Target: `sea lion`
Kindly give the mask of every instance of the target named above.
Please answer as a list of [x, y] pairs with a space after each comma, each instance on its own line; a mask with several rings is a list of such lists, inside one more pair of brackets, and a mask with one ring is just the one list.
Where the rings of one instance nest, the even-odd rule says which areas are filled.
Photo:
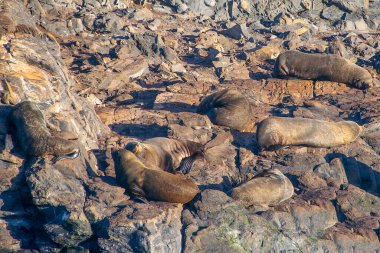
[[294, 194], [294, 189], [292, 184], [288, 178], [280, 171], [277, 169], [273, 169], [271, 170], [265, 170], [261, 172], [256, 175], [250, 180], [237, 187], [232, 190], [231, 197], [236, 200], [247, 206], [256, 206], [265, 207], [277, 205], [279, 203], [290, 198]]
[[292, 50], [280, 54], [275, 62], [274, 71], [275, 76], [281, 77], [290, 76], [304, 79], [323, 80], [345, 83], [360, 89], [366, 89], [373, 86], [373, 79], [370, 73], [365, 69], [335, 54], [310, 54]]
[[147, 168], [133, 153], [127, 150], [118, 150], [115, 161], [115, 173], [118, 184], [126, 188], [129, 193], [134, 198], [143, 202], [147, 202], [147, 198], [149, 200], [163, 201], [175, 203], [186, 203], [192, 200], [199, 191], [197, 186], [194, 181], [181, 174], [172, 174], [164, 171]]
[[250, 105], [246, 97], [245, 97], [238, 91], [229, 89], [225, 89], [214, 93], [202, 99], [196, 111], [201, 114], [207, 114], [213, 124], [224, 126], [241, 131], [245, 129], [248, 125], [250, 121], [251, 111]]
[[29, 101], [25, 101], [15, 105], [10, 115], [10, 124], [14, 127], [16, 135], [20, 145], [26, 154], [32, 156], [42, 156], [48, 154], [56, 156], [55, 162], [65, 158], [69, 158], [73, 159], [79, 156], [80, 152], [78, 141], [64, 139], [59, 137], [55, 137], [51, 135], [48, 129], [43, 115], [36, 103]]
[[161, 137], [148, 139], [142, 142], [131, 142], [127, 144], [126, 149], [132, 152], [148, 167], [152, 169], [159, 169], [174, 173], [179, 170], [186, 174], [188, 173], [194, 161], [199, 158], [203, 157], [203, 145], [196, 142], [185, 140], [180, 140]]
[[332, 122], [314, 119], [300, 118], [271, 117], [264, 120], [259, 124], [256, 136], [259, 144], [262, 148], [270, 150], [292, 145], [296, 146], [323, 147], [325, 148], [338, 146], [350, 143], [356, 139], [361, 133], [364, 127], [358, 126], [355, 122], [349, 121]]

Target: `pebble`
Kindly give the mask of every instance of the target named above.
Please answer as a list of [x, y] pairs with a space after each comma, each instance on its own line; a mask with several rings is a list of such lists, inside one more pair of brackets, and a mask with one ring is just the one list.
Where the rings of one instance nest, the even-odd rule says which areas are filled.
[[210, 7], [214, 7], [216, 5], [216, 1], [214, 0], [204, 0], [205, 5]]

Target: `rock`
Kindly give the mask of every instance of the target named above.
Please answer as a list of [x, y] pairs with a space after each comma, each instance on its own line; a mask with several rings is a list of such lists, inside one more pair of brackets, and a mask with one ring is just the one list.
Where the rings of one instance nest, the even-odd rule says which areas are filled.
[[[36, 0], [24, 1], [3, 1], [0, 10], [0, 103], [0, 189], [0, 252], [263, 252], [293, 251], [298, 252], [375, 252], [379, 248], [379, 196], [380, 150], [378, 142], [379, 104], [379, 88], [375, 87], [365, 92], [352, 89], [343, 84], [333, 82], [272, 78], [274, 59], [278, 53], [289, 48], [311, 53], [335, 53], [366, 68], [377, 81], [379, 66], [378, 48], [380, 41], [378, 30], [380, 5], [379, 1], [353, 0], [310, 1], [306, 0], [277, 1], [175, 0], [154, 2], [121, 0]], [[197, 160], [188, 174], [203, 192], [185, 206], [156, 202], [142, 204], [131, 201], [125, 191], [115, 183], [112, 150], [124, 148], [126, 143], [159, 136], [197, 141], [205, 145], [204, 159]], [[272, 152], [260, 152], [256, 139], [257, 124], [269, 116], [300, 117], [333, 121], [352, 120], [366, 128], [361, 137], [351, 144], [331, 149], [303, 148], [286, 148]], [[64, 134], [68, 138], [76, 138], [84, 145], [81, 157], [52, 164], [52, 157], [25, 158], [11, 136], [12, 127], [8, 126], [6, 119], [12, 104], [31, 99], [42, 106], [49, 131]], [[290, 179], [295, 189], [294, 197], [264, 211], [243, 207], [229, 197], [230, 190], [262, 169], [277, 168]], [[232, 131], [212, 124], [207, 117], [193, 112], [201, 97], [226, 88], [239, 90], [251, 103], [253, 124], [247, 132]]]
[[244, 10], [247, 11], [248, 11], [249, 7], [249, 5], [248, 1], [244, 0], [243, 0], [241, 1], [240, 2], [240, 6], [239, 7]]
[[205, 5], [211, 7], [215, 6], [216, 2], [215, 0], [204, 0]]
[[249, 32], [245, 23], [241, 23], [243, 24], [236, 24], [231, 27], [227, 29], [222, 31], [222, 35], [223, 34], [234, 39], [238, 40], [244, 37], [247, 38], [251, 37], [250, 32]]
[[369, 5], [369, 1], [367, 0], [356, 0], [352, 1], [342, 0], [331, 0], [330, 2], [340, 8], [345, 11], [351, 12], [355, 12], [360, 10], [361, 9], [368, 9]]
[[95, 224], [105, 218], [110, 216], [118, 211], [120, 206], [124, 206], [128, 204], [129, 197], [125, 193], [125, 189], [117, 185], [115, 178], [107, 177], [100, 178], [95, 178], [87, 181], [88, 187], [90, 194], [85, 203], [84, 210], [86, 216], [91, 224]]
[[332, 7], [325, 8], [321, 13], [321, 17], [326, 19], [330, 21], [336, 21], [341, 19], [344, 14], [344, 11], [342, 11], [336, 7], [334, 6], [330, 6]]
[[100, 226], [98, 243], [101, 250], [107, 252], [123, 252], [128, 251], [132, 252], [137, 250], [147, 252], [154, 250], [158, 252], [166, 252], [170, 251], [179, 252], [182, 244], [181, 237], [181, 219], [182, 204], [172, 204], [160, 202], [150, 202], [150, 204], [133, 204], [131, 203], [115, 215], [105, 220]]
[[107, 89], [111, 90], [119, 88], [122, 84], [127, 84], [130, 80], [141, 76], [148, 72], [148, 63], [145, 57], [141, 56], [135, 58], [129, 59], [122, 59], [114, 61], [109, 64], [109, 67], [113, 69], [114, 71], [105, 76], [102, 81], [99, 85], [99, 88]]
[[152, 19], [154, 15], [152, 11], [148, 10], [150, 9], [142, 8], [144, 9], [138, 9], [132, 14], [133, 18], [137, 20], [137, 21], [148, 20]]
[[177, 5], [176, 11], [179, 13], [183, 13], [187, 11], [189, 7], [184, 3], [181, 3]]
[[249, 59], [254, 60], [259, 60], [263, 61], [265, 60], [276, 59], [280, 52], [279, 48], [276, 48], [268, 46], [263, 46], [252, 52], [251, 51], [247, 51], [249, 56]]
[[52, 166], [48, 160], [38, 159], [25, 173], [26, 179], [32, 195], [33, 202], [44, 216], [45, 220], [44, 228], [51, 240], [65, 247], [73, 247], [91, 237], [92, 231], [90, 224], [83, 212], [83, 209], [86, 193], [79, 179], [85, 180], [87, 176], [85, 169], [85, 163], [83, 158], [71, 160], [63, 160]]
[[156, 98], [154, 104], [153, 109], [160, 110], [167, 110], [176, 112], [185, 111], [195, 111], [196, 107], [195, 106], [196, 103], [198, 103], [198, 97], [185, 94], [171, 93], [160, 93]]
[[161, 21], [158, 19], [154, 19], [153, 21], [149, 23], [148, 28], [153, 31], [156, 31], [159, 27], [161, 25]]
[[177, 64], [173, 64], [171, 67], [171, 71], [177, 73], [184, 73], [186, 72], [186, 68], [180, 63], [175, 63]]

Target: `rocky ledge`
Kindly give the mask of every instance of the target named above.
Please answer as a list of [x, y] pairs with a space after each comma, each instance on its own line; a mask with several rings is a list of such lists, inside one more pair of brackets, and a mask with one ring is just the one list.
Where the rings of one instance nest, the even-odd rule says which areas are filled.
[[[0, 117], [0, 252], [359, 252], [380, 252], [380, 114], [380, 86], [363, 91], [335, 82], [273, 78], [272, 73], [275, 59], [279, 53], [291, 49], [305, 52], [338, 54], [367, 69], [376, 81], [380, 70], [379, 2], [360, 0], [260, 1], [250, 0], [232, 1], [186, 0], [148, 2], [84, 0], [39, 0], [22, 1], [0, 0], [0, 92], [1, 96]], [[202, 191], [189, 203], [184, 205], [161, 202], [135, 203], [116, 182], [111, 150], [125, 147], [130, 140], [141, 140], [160, 136], [208, 143], [205, 159], [196, 161], [189, 174]], [[213, 125], [207, 117], [196, 113], [196, 107], [203, 96], [225, 88], [235, 88], [246, 96], [252, 107], [252, 122], [257, 123], [270, 116], [300, 117], [335, 121], [351, 120], [365, 127], [362, 136], [352, 143], [336, 148], [288, 148], [273, 152], [260, 150], [256, 141], [256, 124], [244, 133]], [[76, 138], [81, 144], [81, 157], [72, 160], [66, 159], [54, 163], [53, 156], [30, 158], [25, 156], [7, 121], [12, 105], [25, 100], [37, 102], [44, 115], [50, 131], [65, 138]], [[266, 211], [260, 211], [242, 206], [227, 195], [235, 185], [250, 179], [258, 170], [277, 168], [290, 179], [295, 189], [294, 197]]]

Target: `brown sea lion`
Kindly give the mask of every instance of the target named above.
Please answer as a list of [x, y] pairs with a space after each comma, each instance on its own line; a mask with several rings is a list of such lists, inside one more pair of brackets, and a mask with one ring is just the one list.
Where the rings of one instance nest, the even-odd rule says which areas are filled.
[[250, 105], [246, 97], [243, 96], [239, 91], [235, 90], [228, 89], [224, 89], [224, 90], [216, 92], [202, 99], [196, 111], [201, 114], [206, 114], [214, 124], [224, 126], [241, 131], [245, 129], [250, 122], [251, 110]]
[[172, 174], [164, 171], [151, 169], [147, 168], [133, 153], [127, 150], [118, 150], [115, 161], [115, 171], [117, 182], [122, 186], [126, 188], [127, 190], [134, 198], [143, 202], [147, 202], [146, 199], [150, 200], [163, 201], [175, 203], [186, 203], [192, 200], [199, 191], [197, 186], [194, 181], [181, 174]]
[[148, 139], [142, 142], [132, 142], [127, 144], [126, 149], [134, 153], [145, 165], [151, 169], [158, 169], [167, 171], [173, 173], [179, 170], [186, 174], [190, 169], [195, 160], [203, 157], [203, 145], [199, 143], [191, 141], [173, 139], [161, 137]]
[[256, 175], [250, 180], [237, 187], [232, 190], [231, 197], [236, 200], [247, 206], [257, 206], [264, 207], [273, 206], [289, 198], [293, 195], [294, 191], [293, 185], [290, 181], [282, 172], [277, 169], [270, 170], [265, 170], [261, 172]]
[[262, 148], [270, 150], [277, 149], [286, 146], [298, 146], [321, 147], [328, 148], [347, 144], [355, 140], [361, 133], [363, 128], [354, 122], [350, 121], [332, 122], [320, 120], [304, 118], [271, 117], [262, 121], [259, 125], [256, 135], [258, 143]]
[[79, 144], [77, 141], [64, 139], [59, 137], [55, 137], [51, 135], [48, 129], [43, 115], [36, 103], [29, 101], [25, 101], [17, 104], [13, 109], [10, 115], [10, 123], [14, 128], [19, 144], [27, 155], [34, 156], [42, 156], [48, 154], [56, 156], [55, 162], [63, 158], [70, 158], [72, 159], [78, 157], [80, 153]]
[[366, 89], [373, 86], [373, 79], [370, 73], [365, 69], [335, 54], [310, 54], [291, 50], [280, 54], [275, 63], [274, 70], [274, 74], [279, 77], [290, 76], [305, 79], [320, 80], [324, 80], [349, 84], [360, 89]]

